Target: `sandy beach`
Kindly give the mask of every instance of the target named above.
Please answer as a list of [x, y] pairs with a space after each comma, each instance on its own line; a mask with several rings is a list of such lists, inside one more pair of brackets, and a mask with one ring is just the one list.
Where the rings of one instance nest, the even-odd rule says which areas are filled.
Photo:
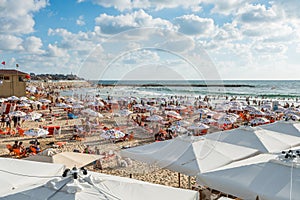
[[[90, 117], [80, 114], [79, 110], [73, 108], [72, 112], [77, 116], [76, 119], [71, 119], [68, 115], [70, 112], [70, 107], [59, 107], [58, 104], [68, 102], [58, 100], [59, 94], [62, 90], [84, 87], [90, 87], [89, 83], [85, 82], [71, 83], [67, 84], [63, 83], [55, 83], [36, 82], [28, 84], [29, 88], [37, 88], [38, 92], [34, 94], [28, 93], [27, 97], [36, 96], [33, 102], [43, 99], [49, 99], [49, 106], [38, 109], [34, 106], [33, 111], [42, 114], [42, 120], [37, 120], [33, 121], [27, 120], [22, 120], [20, 127], [23, 131], [39, 127], [56, 126], [60, 127], [60, 133], [44, 137], [39, 137], [40, 147], [43, 151], [50, 148], [54, 148], [58, 151], [72, 151], [76, 150], [82, 153], [88, 145], [92, 153], [106, 155], [102, 161], [102, 169], [95, 169], [93, 163], [87, 166], [88, 170], [126, 177], [130, 177], [140, 180], [175, 187], [179, 187], [179, 177], [180, 179], [180, 187], [188, 189], [195, 188], [197, 185], [194, 177], [191, 177], [189, 184], [188, 176], [184, 175], [164, 169], [162, 169], [135, 161], [131, 161], [129, 165], [125, 167], [118, 164], [117, 160], [121, 149], [147, 144], [155, 141], [155, 134], [158, 130], [154, 129], [159, 125], [160, 129], [168, 130], [165, 125], [154, 122], [138, 122], [138, 117], [148, 117], [153, 115], [152, 111], [141, 112], [135, 112], [129, 116], [121, 116], [113, 111], [105, 109], [100, 110], [95, 106], [95, 111], [100, 111], [102, 117]], [[17, 129], [11, 128], [17, 133], [13, 135], [1, 135], [0, 154], [3, 157], [17, 157], [11, 154], [5, 145], [12, 144], [16, 141], [22, 141], [25, 147], [30, 146], [30, 141], [34, 140], [36, 137], [29, 136], [25, 135], [20, 137]], [[100, 135], [108, 129], [118, 128], [127, 134], [134, 133], [133, 137], [122, 141], [106, 139]], [[215, 126], [210, 125], [204, 134], [238, 127], [244, 124], [244, 120], [238, 119], [235, 123], [224, 126], [223, 124]], [[199, 113], [179, 112], [184, 118], [187, 123], [193, 124], [199, 122]], [[94, 126], [81, 134], [75, 132], [75, 127], [85, 127], [90, 123]], [[178, 124], [178, 120], [168, 116], [169, 123]], [[72, 136], [80, 134], [80, 140], [72, 140]], [[154, 113], [159, 115], [163, 115], [167, 116], [167, 114], [159, 110]], [[206, 190], [206, 199], [213, 194], [210, 191]], [[85, 101], [82, 105], [88, 105], [89, 102]], [[149, 128], [152, 132], [145, 133]], [[175, 137], [181, 133], [177, 133], [173, 136]], [[207, 117], [208, 114], [201, 115]], [[135, 109], [132, 105], [131, 110]], [[76, 104], [72, 102], [73, 107]]]

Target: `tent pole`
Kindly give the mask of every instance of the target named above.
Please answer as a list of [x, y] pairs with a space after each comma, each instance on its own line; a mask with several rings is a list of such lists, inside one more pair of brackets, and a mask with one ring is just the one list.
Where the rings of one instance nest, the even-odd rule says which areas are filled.
[[180, 182], [180, 173], [178, 173], [178, 179], [179, 189], [181, 187]]

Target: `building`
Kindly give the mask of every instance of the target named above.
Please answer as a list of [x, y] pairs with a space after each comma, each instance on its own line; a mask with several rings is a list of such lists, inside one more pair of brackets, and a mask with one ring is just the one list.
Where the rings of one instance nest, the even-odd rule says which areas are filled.
[[19, 96], [17, 97], [25, 96], [26, 94], [26, 79], [27, 81], [30, 77], [28, 74], [17, 70], [11, 69], [0, 69], [0, 97]]

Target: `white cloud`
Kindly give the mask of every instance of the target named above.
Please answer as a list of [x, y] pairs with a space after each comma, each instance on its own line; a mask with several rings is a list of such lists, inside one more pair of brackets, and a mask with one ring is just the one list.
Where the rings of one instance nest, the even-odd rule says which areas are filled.
[[80, 26], [84, 26], [85, 25], [84, 16], [83, 15], [79, 16], [80, 17], [76, 20], [76, 24]]
[[202, 18], [198, 16], [194, 15], [186, 15], [179, 17], [175, 18], [175, 22], [179, 27], [179, 32], [189, 35], [198, 35], [206, 37], [210, 36], [210, 37], [214, 34], [215, 28], [214, 24], [214, 20], [210, 18]]
[[0, 33], [0, 49], [3, 50], [12, 50], [19, 51], [23, 49], [22, 46], [22, 40], [21, 38], [10, 35], [1, 35]]
[[239, 9], [237, 13], [238, 18], [241, 23], [255, 23], [253, 24], [262, 23], [275, 23], [280, 20], [282, 19], [282, 17], [281, 13], [276, 12], [276, 10], [272, 7], [268, 8], [264, 5], [259, 4], [255, 5], [250, 4], [246, 4], [246, 6]]
[[48, 55], [51, 57], [69, 57], [67, 51], [65, 49], [61, 48], [60, 48], [56, 45], [49, 44], [48, 47]]
[[[111, 1], [103, 0], [90, 0], [91, 1], [95, 4], [105, 7], [112, 7], [120, 11], [130, 10], [135, 9], [148, 9], [161, 10], [167, 8], [174, 8], [181, 7], [185, 9], [190, 9], [195, 12], [200, 11], [201, 9], [201, 5], [200, 7], [201, 0], [188, 0], [184, 1], [180, 0], [109, 0]], [[88, 0], [77, 0], [78, 4]]]
[[0, 28], [1, 26], [0, 33], [4, 31], [7, 35], [8, 33], [17, 34], [30, 33], [34, 31], [34, 28], [35, 22], [33, 18], [33, 13], [38, 11], [43, 8], [48, 4], [47, 0], [42, 0], [38, 1], [32, 0], [20, 0], [6, 1], [2, 0], [1, 2], [0, 0]]
[[234, 14], [239, 8], [244, 6], [245, 2], [248, 2], [245, 0], [203, 0], [202, 2], [206, 4], [210, 4], [213, 5], [213, 9], [210, 11], [213, 13], [217, 13], [225, 15]]
[[133, 28], [148, 27], [155, 27], [171, 29], [173, 28], [173, 26], [169, 21], [161, 19], [162, 18], [154, 18], [143, 10], [139, 10], [132, 13], [117, 15], [119, 16], [113, 16], [105, 14], [101, 14], [100, 16], [95, 19], [96, 25], [100, 26], [101, 28], [102, 33], [109, 34], [113, 34], [122, 32]]
[[27, 38], [26, 38], [24, 42], [23, 40], [23, 44], [24, 50], [28, 53], [34, 53], [39, 54], [44, 53], [44, 50], [41, 49], [43, 45], [41, 39], [34, 36], [32, 36]]

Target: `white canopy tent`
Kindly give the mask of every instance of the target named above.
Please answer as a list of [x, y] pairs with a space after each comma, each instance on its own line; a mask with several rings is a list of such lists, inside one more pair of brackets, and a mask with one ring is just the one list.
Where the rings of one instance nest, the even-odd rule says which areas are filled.
[[40, 162], [54, 163], [61, 164], [65, 165], [67, 168], [71, 168], [75, 166], [78, 167], [82, 167], [87, 165], [97, 160], [102, 158], [104, 156], [92, 154], [88, 154], [73, 152], [63, 152], [57, 153], [54, 151], [50, 151], [52, 152], [42, 152], [36, 155], [27, 157], [25, 160]]
[[246, 158], [258, 153], [258, 151], [253, 149], [206, 139], [202, 137], [186, 136], [180, 136], [174, 139], [158, 142], [142, 146], [126, 149], [121, 151], [121, 156], [145, 162], [149, 164], [155, 164], [162, 168], [166, 168], [170, 170], [192, 176], [223, 166], [237, 160]]
[[203, 185], [204, 185], [223, 192], [229, 194], [245, 199], [254, 200], [258, 197], [261, 200], [295, 200], [300, 198], [300, 172], [299, 163], [288, 163], [286, 159], [280, 160], [278, 159], [278, 155], [265, 154], [261, 154], [254, 157], [236, 162], [230, 164], [199, 175], [197, 177], [197, 183]]
[[[10, 172], [3, 172], [3, 165], [1, 165], [0, 178], [3, 186], [0, 190], [0, 198], [4, 200], [38, 200], [42, 199], [63, 200], [80, 200], [84, 199], [95, 200], [120, 200], [118, 199], [127, 200], [150, 200], [154, 199], [161, 200], [169, 199], [176, 200], [199, 200], [199, 195], [197, 191], [187, 190], [153, 184], [132, 179], [108, 175], [92, 172], [88, 172], [88, 174], [84, 175], [81, 170], [71, 170], [72, 174], [62, 178], [63, 171], [62, 173], [61, 170], [62, 165], [51, 164], [32, 162], [21, 160], [12, 160], [10, 158], [8, 163], [3, 163], [0, 159], [1, 164], [7, 164], [6, 170]], [[78, 178], [75, 179], [74, 172], [78, 173]], [[10, 161], [14, 163], [19, 162], [17, 166], [10, 163]], [[42, 178], [40, 177], [47, 176], [47, 178]], [[9, 167], [14, 167], [11, 169], [7, 169]], [[35, 176], [40, 178], [32, 177], [31, 175]], [[58, 176], [55, 178], [52, 176]]]
[[49, 180], [62, 174], [64, 169], [64, 166], [60, 164], [55, 165], [47, 163], [37, 163], [33, 164], [33, 162], [24, 160], [13, 159], [7, 158], [0, 158], [0, 178], [1, 182], [0, 193], [1, 200], [3, 196], [7, 195], [27, 189], [38, 184], [42, 184]]
[[286, 134], [286, 135], [290, 135], [300, 137], [300, 122], [282, 121], [278, 121], [270, 124], [259, 126], [263, 129], [270, 130], [270, 131], [274, 131]]
[[285, 149], [300, 145], [300, 137], [293, 136], [291, 135], [287, 135], [283, 133], [262, 129], [260, 125], [259, 127], [242, 127], [235, 129], [227, 131], [216, 132], [211, 134], [207, 134], [205, 137], [209, 139], [216, 140], [222, 142], [246, 147], [256, 149], [263, 153], [271, 152], [272, 153], [279, 152]]

